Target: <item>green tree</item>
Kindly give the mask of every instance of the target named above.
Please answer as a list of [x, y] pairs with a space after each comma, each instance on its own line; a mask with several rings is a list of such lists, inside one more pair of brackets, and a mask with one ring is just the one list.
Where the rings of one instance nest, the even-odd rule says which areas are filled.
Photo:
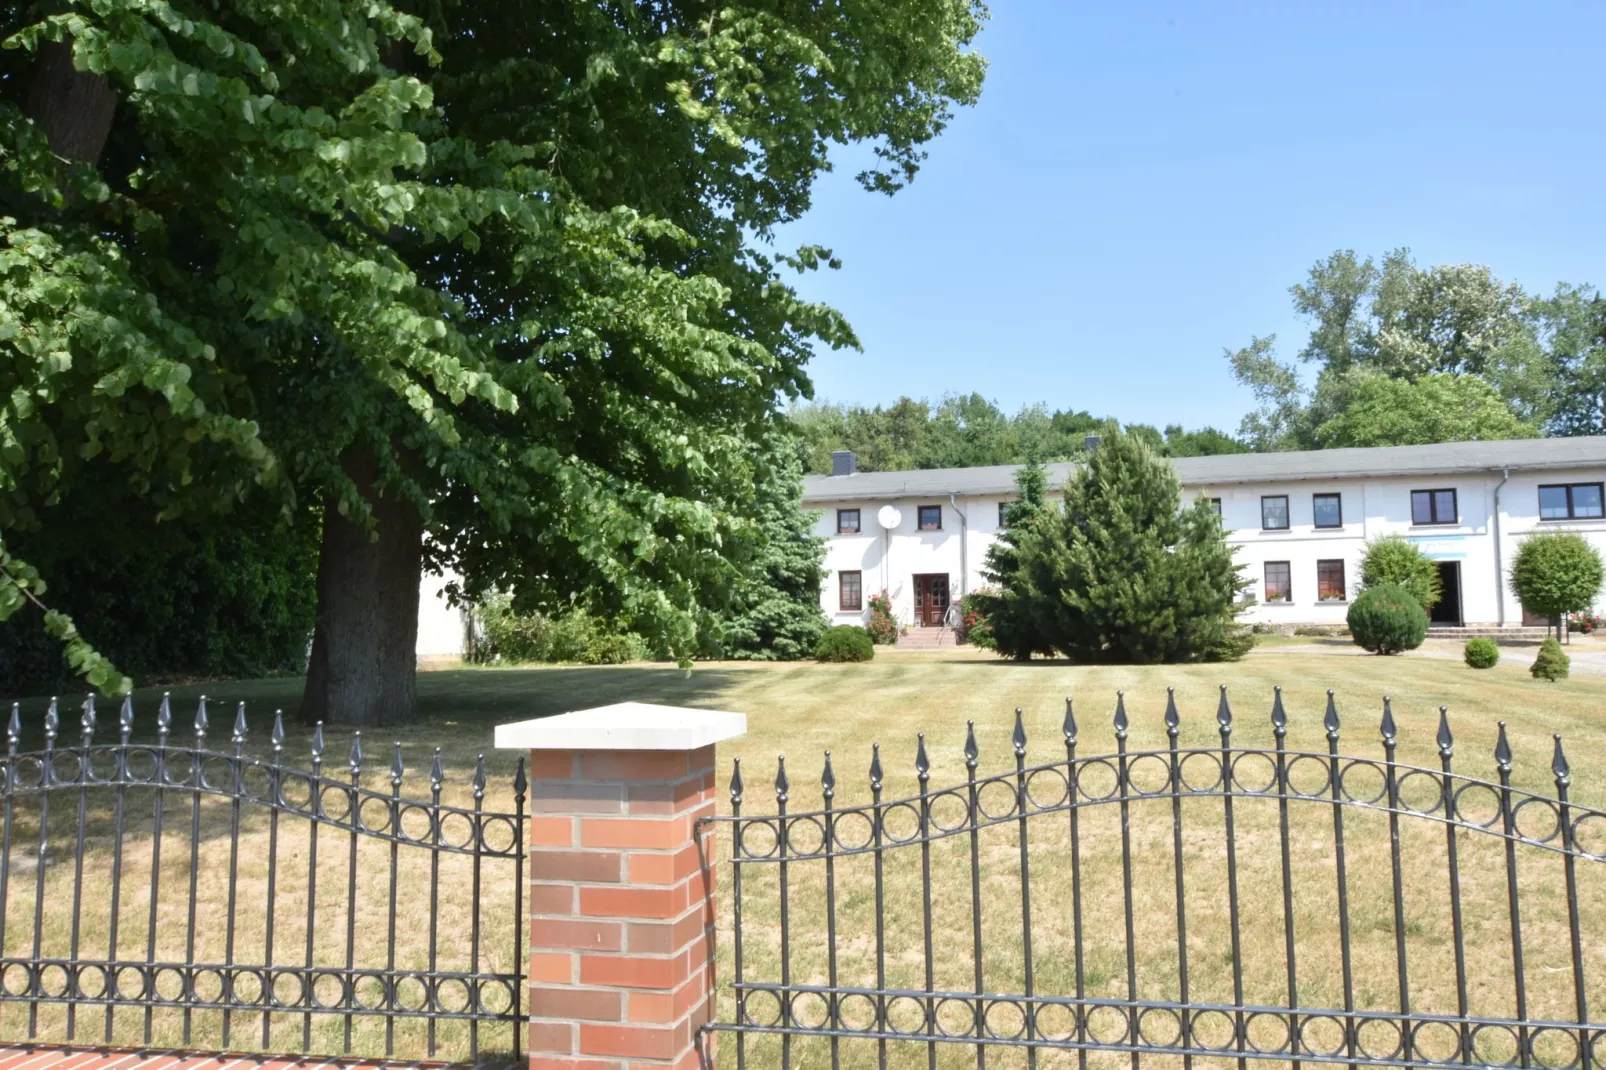
[[982, 572], [993, 588], [973, 592], [969, 597], [988, 621], [993, 647], [1008, 657], [1025, 661], [1034, 654], [1052, 654], [1052, 644], [1037, 630], [1037, 608], [1027, 587], [1028, 580], [1023, 571], [1022, 546], [1031, 532], [1049, 520], [1052, 510], [1047, 499], [1048, 486], [1046, 471], [1040, 463], [1033, 461], [1022, 466], [1016, 474], [1017, 499], [1004, 509], [1004, 526], [986, 552]]
[[[317, 620], [303, 713], [356, 724], [405, 720], [412, 710], [419, 569], [455, 567], [468, 595], [509, 589], [522, 611], [575, 603], [628, 621], [670, 651], [689, 653], [730, 583], [730, 559], [754, 534], [754, 450], [778, 405], [809, 390], [802, 368], [812, 345], [855, 344], [839, 315], [799, 298], [781, 273], [831, 264], [825, 250], [772, 251], [773, 228], [800, 215], [833, 144], [870, 142], [878, 161], [858, 177], [867, 189], [890, 193], [907, 182], [954, 107], [975, 101], [985, 64], [969, 47], [985, 12], [968, 0], [894, 0], [871, 8], [659, 5], [650, 16], [599, 4], [436, 4], [416, 14], [379, 3], [264, 8], [234, 3], [193, 11], [113, 0], [91, 6], [6, 9], [0, 93], [0, 533], [35, 526], [55, 493], [93, 465], [118, 474], [154, 516], [180, 515], [258, 496], [323, 506]], [[0, 617], [42, 593], [30, 565], [0, 551]], [[58, 615], [49, 624], [93, 684], [125, 683]]]
[[827, 622], [819, 601], [824, 574], [825, 541], [811, 532], [819, 514], [802, 509], [802, 469], [796, 442], [782, 429], [768, 436], [757, 474], [759, 542], [754, 560], [743, 564], [723, 625], [715, 632], [714, 648], [728, 658], [760, 660], [794, 660], [811, 656]]
[[1065, 486], [1063, 511], [1051, 514], [1027, 533], [1020, 545], [1017, 578], [999, 576], [1029, 608], [1037, 634], [1057, 651], [1075, 660], [1147, 663], [1228, 659], [1243, 656], [1252, 642], [1235, 620], [1243, 605], [1236, 598], [1247, 586], [1212, 508], [1202, 500], [1182, 511], [1180, 485], [1171, 467], [1137, 437], [1123, 433], [1110, 436]]
[[1562, 634], [1560, 622], [1562, 615], [1590, 610], [1606, 579], [1606, 570], [1601, 555], [1584, 536], [1571, 532], [1551, 531], [1532, 535], [1523, 540], [1514, 556], [1510, 573], [1510, 588], [1527, 611], [1542, 615], [1557, 623], [1558, 635]]
[[1323, 448], [1385, 446], [1534, 437], [1541, 433], [1537, 425], [1519, 419], [1489, 382], [1474, 375], [1440, 372], [1411, 381], [1370, 374], [1363, 375], [1355, 385], [1345, 408], [1316, 428], [1316, 442]]
[[1427, 614], [1413, 591], [1399, 583], [1382, 583], [1362, 590], [1347, 611], [1346, 622], [1355, 644], [1375, 654], [1392, 655], [1419, 647], [1426, 636], [1429, 623]]
[[1442, 583], [1436, 563], [1402, 535], [1384, 535], [1371, 540], [1366, 544], [1360, 568], [1361, 590], [1386, 585], [1397, 585], [1407, 590], [1426, 611], [1437, 603], [1442, 595]]
[[1545, 349], [1550, 355], [1553, 382], [1552, 431], [1560, 435], [1606, 435], [1606, 298], [1592, 287], [1561, 284], [1551, 297], [1534, 302], [1532, 307]]

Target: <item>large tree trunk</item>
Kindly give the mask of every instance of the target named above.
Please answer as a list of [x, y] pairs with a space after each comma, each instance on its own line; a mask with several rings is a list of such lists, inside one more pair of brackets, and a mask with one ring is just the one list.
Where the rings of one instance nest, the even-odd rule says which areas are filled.
[[47, 42], [41, 44], [34, 63], [28, 98], [28, 112], [47, 138], [53, 152], [62, 158], [93, 164], [98, 160], [109, 134], [117, 101], [115, 93], [104, 76], [74, 69], [71, 43]]
[[375, 490], [376, 470], [371, 459], [348, 457], [343, 467], [362, 490], [373, 512], [377, 531], [372, 535], [331, 508], [325, 511], [317, 585], [318, 605], [315, 631], [301, 709], [304, 720], [359, 726], [398, 724], [411, 720], [416, 698], [416, 649], [421, 572], [423, 525], [416, 506], [384, 497]]

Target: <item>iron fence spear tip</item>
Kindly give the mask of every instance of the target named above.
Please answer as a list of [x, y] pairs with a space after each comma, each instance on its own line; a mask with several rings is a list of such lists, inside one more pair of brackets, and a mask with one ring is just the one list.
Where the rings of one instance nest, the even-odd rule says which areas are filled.
[[134, 718], [134, 714], [131, 695], [125, 695], [119, 708], [119, 725], [125, 733], [131, 728]]
[[872, 759], [869, 770], [870, 785], [873, 791], [880, 791], [883, 779], [883, 772], [879, 752], [879, 743], [872, 743]]
[[1437, 741], [1441, 757], [1448, 758], [1452, 756], [1453, 750], [1453, 736], [1448, 719], [1447, 706], [1440, 705], [1439, 710], [1439, 725], [1437, 733]]
[[1128, 717], [1124, 704], [1124, 691], [1117, 690], [1117, 703], [1113, 720], [1118, 739], [1124, 739], [1129, 724]]
[[1323, 722], [1329, 739], [1337, 741], [1340, 728], [1340, 720], [1336, 705], [1335, 692], [1329, 688], [1327, 692], [1327, 702]]
[[1280, 736], [1286, 731], [1287, 717], [1283, 702], [1281, 686], [1274, 686], [1274, 702], [1271, 713], [1271, 722], [1276, 733]]
[[46, 712], [44, 725], [47, 741], [54, 740], [57, 734], [59, 723], [58, 703], [56, 698], [52, 697]]
[[1383, 743], [1387, 747], [1392, 747], [1396, 744], [1397, 728], [1392, 712], [1390, 696], [1385, 696], [1380, 730]]
[[233, 729], [233, 743], [243, 743], [248, 733], [248, 727], [246, 717], [245, 703], [241, 701], [237, 705]]
[[402, 746], [399, 740], [393, 744], [393, 755], [390, 772], [393, 785], [399, 786], [403, 778], [404, 770], [402, 755]]
[[281, 749], [285, 738], [283, 723], [282, 709], [276, 709], [274, 713], [274, 721], [270, 736], [270, 743], [276, 752]]
[[1218, 724], [1221, 734], [1225, 737], [1230, 734], [1232, 723], [1232, 714], [1228, 698], [1226, 684], [1220, 684], [1217, 717]]
[[974, 769], [979, 759], [979, 747], [976, 740], [973, 721], [967, 721], [967, 734], [964, 746], [964, 754], [967, 766]]
[[312, 757], [314, 761], [320, 761], [326, 745], [322, 720], [316, 722], [312, 742]]
[[1553, 735], [1554, 743], [1552, 766], [1552, 770], [1559, 787], [1567, 787], [1570, 783], [1570, 766], [1564, 753], [1561, 733], [1557, 733]]
[[97, 718], [94, 693], [88, 693], [82, 708], [81, 727], [85, 745], [90, 744], [96, 725]]
[[528, 780], [526, 772], [526, 760], [522, 755], [518, 760], [513, 785], [516, 801], [522, 804], [528, 787]]
[[930, 763], [925, 743], [925, 737], [923, 732], [917, 734], [917, 751], [915, 763], [918, 776], [923, 781], [929, 778]]
[[733, 760], [733, 771], [729, 786], [729, 793], [733, 803], [740, 803], [744, 790], [744, 785], [741, 773], [741, 759], [738, 757]]
[[364, 758], [361, 730], [354, 732], [352, 745], [348, 761], [353, 775], [360, 773]]
[[1168, 735], [1174, 736], [1178, 734], [1180, 722], [1180, 716], [1175, 701], [1174, 687], [1167, 686], [1167, 704], [1164, 716], [1164, 720], [1168, 731]]
[[777, 755], [777, 772], [774, 784], [774, 788], [778, 801], [783, 802], [787, 801], [789, 790], [789, 780], [786, 773], [785, 764], [785, 755]]
[[1065, 701], [1065, 713], [1062, 725], [1062, 732], [1067, 743], [1074, 743], [1077, 733], [1078, 727], [1075, 719], [1072, 699], [1068, 696]]
[[1027, 738], [1023, 722], [1023, 711], [1021, 707], [1016, 707], [1014, 729], [1012, 737], [1012, 742], [1017, 756], [1024, 756], [1026, 750]]
[[476, 767], [472, 783], [473, 791], [476, 798], [484, 797], [487, 781], [484, 754], [478, 754], [476, 761]]
[[439, 791], [443, 783], [444, 773], [442, 761], [441, 748], [437, 747], [434, 751], [430, 774], [432, 790]]
[[824, 766], [821, 778], [822, 791], [825, 798], [829, 799], [833, 797], [836, 780], [832, 764], [831, 751], [825, 751]]
[[1499, 769], [1502, 773], [1509, 772], [1512, 766], [1513, 754], [1508, 741], [1505, 721], [1500, 721], [1496, 747], [1494, 755]]

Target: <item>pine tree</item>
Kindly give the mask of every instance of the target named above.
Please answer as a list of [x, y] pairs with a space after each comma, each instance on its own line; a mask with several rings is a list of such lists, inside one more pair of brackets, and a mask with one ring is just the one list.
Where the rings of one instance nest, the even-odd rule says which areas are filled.
[[1024, 589], [1025, 579], [1021, 572], [1020, 549], [1023, 539], [1051, 513], [1047, 501], [1047, 476], [1044, 467], [1036, 459], [1031, 459], [1017, 472], [1016, 482], [1019, 498], [1005, 507], [1004, 526], [986, 554], [982, 574], [998, 589], [974, 594], [977, 608], [987, 621], [997, 650], [1006, 656], [1023, 660], [1035, 654], [1050, 654], [1053, 648], [1035, 630], [1029, 596]]
[[1236, 623], [1238, 593], [1246, 588], [1216, 515], [1203, 500], [1182, 511], [1180, 485], [1172, 469], [1151, 449], [1130, 434], [1108, 435], [1088, 463], [1066, 483], [1063, 510], [1035, 526], [1019, 545], [1019, 592], [1035, 633], [1059, 652], [1076, 660], [1147, 663], [1231, 659], [1246, 653], [1252, 641]]
[[825, 540], [811, 533], [817, 514], [806, 511], [801, 506], [803, 467], [797, 443], [791, 435], [778, 430], [767, 437], [759, 464], [755, 517], [760, 533], [759, 549], [735, 585], [729, 614], [715, 646], [726, 658], [764, 660], [793, 660], [811, 656], [827, 622], [820, 604]]

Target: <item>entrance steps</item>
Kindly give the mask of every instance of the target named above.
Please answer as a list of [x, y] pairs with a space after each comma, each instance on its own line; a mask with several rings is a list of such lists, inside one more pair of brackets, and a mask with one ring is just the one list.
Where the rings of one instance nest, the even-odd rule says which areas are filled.
[[1541, 642], [1548, 633], [1544, 626], [1509, 626], [1503, 627], [1496, 625], [1446, 625], [1432, 624], [1428, 630], [1428, 638], [1453, 639], [1462, 639], [1476, 637], [1487, 637], [1516, 642]]
[[957, 645], [953, 630], [947, 627], [916, 627], [900, 632], [895, 649], [902, 651], [948, 649]]

